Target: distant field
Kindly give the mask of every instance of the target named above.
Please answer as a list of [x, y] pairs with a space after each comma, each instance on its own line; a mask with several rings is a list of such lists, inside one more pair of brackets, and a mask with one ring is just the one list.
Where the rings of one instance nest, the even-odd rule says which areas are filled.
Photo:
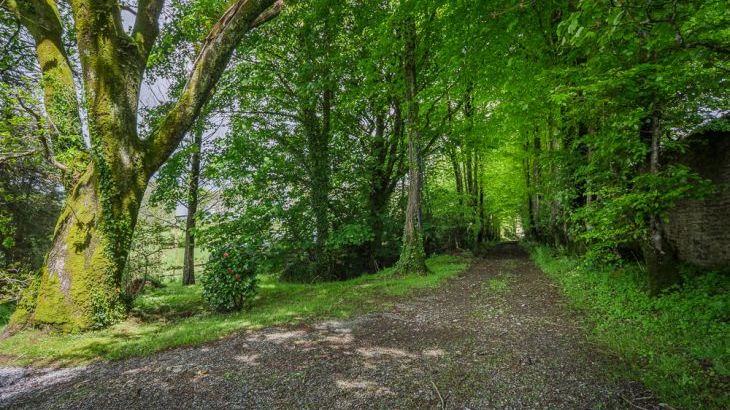
[[[165, 279], [171, 280], [181, 278], [182, 274], [184, 255], [184, 247], [167, 249], [163, 250], [162, 263], [162, 272], [160, 275]], [[210, 255], [206, 250], [200, 249], [196, 249], [195, 254], [196, 273], [201, 272]]]

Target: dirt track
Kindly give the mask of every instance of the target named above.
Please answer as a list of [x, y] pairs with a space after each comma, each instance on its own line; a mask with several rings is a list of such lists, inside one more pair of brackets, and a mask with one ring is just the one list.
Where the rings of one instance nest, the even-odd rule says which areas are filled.
[[144, 358], [135, 358], [43, 375], [14, 370], [14, 375], [0, 377], [0, 408], [50, 408], [128, 409], [155, 408], [263, 408], [394, 409], [398, 408], [505, 409], [561, 408], [574, 409], [658, 408], [657, 401], [639, 384], [609, 376], [617, 366], [611, 357], [586, 341], [579, 316], [567, 308], [558, 290], [517, 245], [504, 244], [476, 262], [467, 272], [436, 290], [424, 291], [401, 300], [392, 310], [341, 321], [324, 322], [313, 325], [240, 333], [200, 347], [175, 349]]

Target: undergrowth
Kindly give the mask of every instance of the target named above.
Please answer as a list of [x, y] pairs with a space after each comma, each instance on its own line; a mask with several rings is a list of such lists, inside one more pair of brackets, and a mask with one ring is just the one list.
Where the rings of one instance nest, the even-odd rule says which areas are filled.
[[625, 359], [635, 376], [656, 393], [663, 400], [678, 408], [730, 408], [730, 277], [713, 272], [696, 273], [685, 269], [684, 285], [672, 289], [656, 297], [651, 297], [646, 293], [644, 276], [639, 266], [600, 271], [582, 266], [578, 259], [554, 253], [550, 248], [534, 245], [527, 246], [539, 267], [555, 280], [576, 307], [586, 312], [592, 328], [592, 337]]
[[0, 303], [0, 328], [4, 326], [8, 323], [10, 315], [11, 315], [14, 309], [14, 304], [10, 302], [6, 302], [8, 303]]

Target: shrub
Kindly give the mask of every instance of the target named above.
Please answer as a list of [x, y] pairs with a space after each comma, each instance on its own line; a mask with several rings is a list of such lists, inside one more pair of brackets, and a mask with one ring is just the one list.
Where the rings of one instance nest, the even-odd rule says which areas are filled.
[[257, 282], [256, 271], [256, 261], [255, 254], [244, 246], [221, 246], [212, 250], [201, 281], [203, 288], [203, 299], [214, 309], [222, 312], [240, 310], [255, 295]]

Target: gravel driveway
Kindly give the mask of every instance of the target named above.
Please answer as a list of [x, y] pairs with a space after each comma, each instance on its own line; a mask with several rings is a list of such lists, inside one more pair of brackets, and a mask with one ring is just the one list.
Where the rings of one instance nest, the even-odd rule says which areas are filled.
[[422, 291], [399, 300], [393, 309], [348, 320], [240, 333], [200, 347], [174, 349], [147, 357], [59, 370], [4, 369], [0, 371], [0, 408], [118, 409], [183, 408], [227, 409], [278, 408], [305, 409], [419, 409], [438, 408], [461, 409], [523, 409], [546, 408], [574, 409], [661, 408], [657, 401], [641, 384], [611, 376], [620, 365], [615, 358], [586, 341], [580, 316], [570, 310], [556, 288], [517, 245], [507, 244], [498, 247], [485, 258], [476, 260], [468, 271], [437, 289]]

